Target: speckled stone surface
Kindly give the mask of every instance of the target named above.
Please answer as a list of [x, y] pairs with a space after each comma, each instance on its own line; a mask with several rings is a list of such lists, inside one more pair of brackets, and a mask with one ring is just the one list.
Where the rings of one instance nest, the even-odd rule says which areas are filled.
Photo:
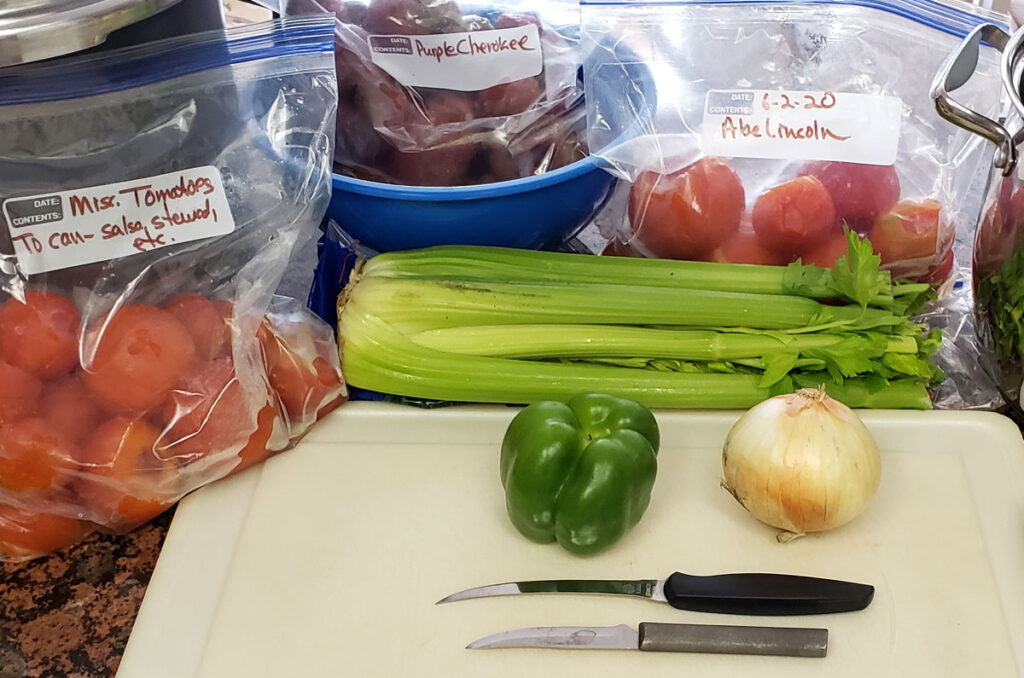
[[58, 554], [28, 562], [0, 564], [0, 678], [107, 678], [115, 674], [174, 511], [169, 511], [151, 523], [125, 536], [93, 535], [81, 544]]

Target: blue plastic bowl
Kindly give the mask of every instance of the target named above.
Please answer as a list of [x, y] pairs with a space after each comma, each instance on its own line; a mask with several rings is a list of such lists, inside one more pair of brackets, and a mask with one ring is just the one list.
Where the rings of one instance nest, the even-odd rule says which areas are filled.
[[462, 187], [419, 187], [382, 184], [334, 174], [333, 193], [327, 215], [338, 223], [349, 235], [376, 251], [404, 250], [445, 244], [485, 245], [537, 249], [558, 244], [574, 235], [597, 214], [615, 185], [615, 177], [600, 168], [598, 158], [591, 156], [548, 173], [509, 181]]
[[[576, 234], [593, 219], [609, 197], [616, 183], [616, 178], [602, 167], [603, 159], [592, 155], [567, 166], [542, 174], [509, 181], [462, 187], [414, 187], [371, 182], [337, 174], [333, 175], [333, 194], [327, 213], [348, 234], [370, 248], [381, 252], [450, 244], [483, 245], [536, 249], [555, 247]], [[602, 79], [621, 83], [621, 87], [608, 87], [608, 92], [625, 92], [624, 100], [600, 107], [604, 117], [634, 116], [638, 110], [655, 110], [656, 90], [648, 67], [638, 60], [623, 57], [623, 45], [598, 53], [610, 60], [606, 69], [601, 65]], [[643, 126], [636, 122], [615, 144], [621, 143], [642, 132]]]

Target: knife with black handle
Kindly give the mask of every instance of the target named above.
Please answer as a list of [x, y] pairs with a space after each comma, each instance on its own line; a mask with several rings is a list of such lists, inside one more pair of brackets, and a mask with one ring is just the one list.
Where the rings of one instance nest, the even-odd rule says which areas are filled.
[[792, 575], [757, 573], [742, 573], [706, 576], [697, 576], [677, 572], [662, 580], [551, 580], [512, 582], [473, 588], [450, 595], [437, 602], [442, 603], [473, 598], [538, 593], [573, 593], [627, 595], [645, 598], [657, 602], [666, 602], [676, 609], [727, 614], [773, 616], [824, 614], [861, 610], [869, 605], [874, 595], [874, 586], [844, 581]]

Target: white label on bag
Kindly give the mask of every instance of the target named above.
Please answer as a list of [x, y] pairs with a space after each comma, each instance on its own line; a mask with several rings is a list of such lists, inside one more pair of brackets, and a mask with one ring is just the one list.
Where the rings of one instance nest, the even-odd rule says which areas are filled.
[[224, 190], [221, 174], [216, 167], [208, 166], [120, 183], [5, 200], [3, 209], [20, 269], [29, 275], [124, 257], [173, 245], [226, 234], [234, 230], [235, 224]]
[[543, 58], [538, 27], [533, 23], [518, 27], [485, 31], [414, 36], [398, 35], [370, 35], [368, 39], [372, 61], [403, 85], [462, 91], [479, 91], [501, 84], [536, 76], [543, 71]]
[[902, 102], [895, 97], [822, 91], [714, 90], [707, 92], [702, 131], [702, 143], [705, 153], [728, 157], [803, 160], [842, 161], [864, 164], [893, 165], [896, 159], [902, 118]]

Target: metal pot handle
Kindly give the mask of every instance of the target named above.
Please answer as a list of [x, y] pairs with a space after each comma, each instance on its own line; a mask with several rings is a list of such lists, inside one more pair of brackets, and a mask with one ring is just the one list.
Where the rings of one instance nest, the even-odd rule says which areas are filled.
[[[947, 58], [933, 81], [930, 92], [938, 114], [952, 124], [979, 135], [995, 144], [997, 149], [993, 163], [1005, 176], [1013, 172], [1018, 160], [1015, 136], [1007, 130], [1002, 121], [993, 120], [961, 104], [950, 97], [950, 93], [965, 85], [974, 74], [978, 64], [980, 45], [982, 40], [1002, 51], [1003, 83], [1010, 90], [1013, 103], [1024, 110], [1024, 104], [1020, 104], [1021, 94], [1017, 85], [1012, 84], [1014, 71], [1024, 67], [1024, 63], [1018, 67], [1015, 55], [1016, 49], [1007, 49], [1011, 42], [1016, 48], [1024, 38], [1024, 32], [1019, 32], [1012, 38], [1002, 27], [992, 24], [981, 24], [965, 37], [958, 49]], [[1017, 134], [1024, 134], [1023, 129]]]
[[[1022, 92], [1024, 85], [1024, 65], [1021, 61], [1022, 53], [1022, 45], [1024, 45], [1024, 27], [1012, 34], [1003, 49], [1001, 64], [1002, 81], [1005, 90], [1008, 94], [1019, 116], [1024, 120], [1024, 104]], [[1014, 135], [1015, 143], [1019, 144], [1024, 138], [1024, 127]]]

